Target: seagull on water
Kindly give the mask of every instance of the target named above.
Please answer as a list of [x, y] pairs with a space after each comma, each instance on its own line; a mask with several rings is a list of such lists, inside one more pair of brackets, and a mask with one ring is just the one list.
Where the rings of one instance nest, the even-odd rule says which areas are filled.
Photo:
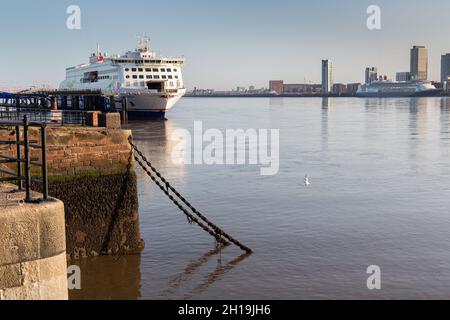
[[310, 179], [308, 175], [305, 175], [304, 182], [306, 187], [310, 186], [311, 184]]

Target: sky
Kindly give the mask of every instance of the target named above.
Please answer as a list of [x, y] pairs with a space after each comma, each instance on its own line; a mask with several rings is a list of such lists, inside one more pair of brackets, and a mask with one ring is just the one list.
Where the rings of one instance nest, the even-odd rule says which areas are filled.
[[[425, 45], [429, 50], [429, 79], [440, 80], [440, 55], [450, 52], [449, 21], [450, 0], [425, 1], [421, 0], [308, 0], [173, 0], [169, 1], [139, 0], [118, 1], [108, 0], [3, 0], [0, 24], [1, 43], [0, 48], [0, 86], [27, 86], [46, 83], [56, 87], [64, 79], [66, 67], [87, 62], [90, 53], [96, 51], [97, 43], [108, 53], [122, 53], [136, 47], [138, 35], [144, 33], [150, 37], [153, 49], [169, 56], [185, 55], [184, 79], [187, 87], [210, 88], [218, 90], [228, 90], [240, 86], [267, 87], [270, 79], [282, 79], [288, 83], [321, 82], [321, 60], [326, 58], [334, 61], [334, 83], [363, 82], [365, 66], [377, 66], [380, 72], [394, 78], [397, 71], [409, 71], [409, 50], [414, 44]], [[68, 5], [78, 5], [81, 9], [81, 30], [69, 30], [66, 26]], [[368, 5], [378, 5], [381, 9], [381, 30], [367, 29]]]

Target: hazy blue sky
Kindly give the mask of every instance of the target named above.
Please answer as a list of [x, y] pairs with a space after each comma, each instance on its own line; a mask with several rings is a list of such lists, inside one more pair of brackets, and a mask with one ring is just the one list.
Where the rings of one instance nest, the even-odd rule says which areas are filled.
[[[330, 58], [335, 62], [335, 82], [363, 82], [365, 65], [379, 66], [379, 71], [395, 77], [395, 71], [409, 71], [409, 49], [414, 44], [423, 44], [429, 48], [430, 61], [430, 78], [438, 80], [440, 71], [440, 54], [450, 52], [450, 0], [425, 1], [421, 0], [317, 0], [313, 1], [293, 0], [173, 0], [167, 1], [131, 0], [127, 1], [101, 0], [90, 1], [84, 0], [61, 1], [51, 0], [4, 0], [2, 4], [0, 24], [1, 31], [0, 72], [0, 85], [26, 85], [45, 82], [56, 85], [64, 78], [65, 67], [85, 62], [98, 43], [107, 51], [120, 53], [136, 46], [136, 36], [144, 32], [151, 37], [153, 48], [169, 55], [185, 55], [187, 59], [184, 76], [188, 87], [231, 89], [238, 85], [268, 86], [268, 79], [283, 79], [288, 82], [297, 83], [307, 81], [320, 82], [321, 58]], [[82, 30], [72, 32], [66, 28], [66, 8], [71, 4], [78, 4], [82, 10]], [[382, 8], [382, 31], [369, 31], [366, 26], [366, 8], [373, 3]]]

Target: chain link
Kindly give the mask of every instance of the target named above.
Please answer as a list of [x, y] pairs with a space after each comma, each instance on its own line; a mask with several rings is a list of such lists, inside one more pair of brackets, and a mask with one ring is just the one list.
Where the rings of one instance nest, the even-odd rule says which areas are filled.
[[[252, 253], [251, 249], [244, 245], [234, 238], [226, 233], [202, 214], [169, 183], [151, 163], [132, 141], [131, 142], [131, 136], [129, 142], [135, 154], [134, 157], [136, 161], [148, 175], [169, 198], [187, 217], [190, 224], [195, 223], [199, 225], [204, 230], [214, 237], [218, 243], [227, 244], [229, 241], [248, 253]], [[172, 191], [197, 217], [189, 212], [171, 195], [169, 191]], [[151, 173], [153, 172], [156, 176], [156, 177]], [[162, 182], [158, 181], [158, 177]], [[149, 167], [152, 172], [147, 168]]]

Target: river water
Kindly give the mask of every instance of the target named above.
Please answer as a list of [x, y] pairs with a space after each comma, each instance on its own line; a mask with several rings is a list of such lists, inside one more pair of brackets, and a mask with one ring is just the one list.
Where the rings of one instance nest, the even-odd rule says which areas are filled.
[[[130, 124], [136, 142], [168, 180], [200, 210], [224, 229], [256, 252], [246, 257], [236, 246], [217, 251], [212, 238], [196, 226], [191, 226], [179, 211], [142, 171], [138, 169], [141, 231], [147, 246], [141, 256], [90, 259], [81, 262], [83, 290], [70, 293], [73, 299], [378, 299], [450, 299], [450, 98], [397, 99], [237, 98], [184, 98], [168, 116], [167, 122], [134, 122]], [[176, 144], [172, 136], [177, 129], [193, 130], [195, 121], [202, 121], [204, 129], [280, 129], [280, 170], [276, 176], [260, 176], [260, 167], [248, 165], [181, 165], [173, 163], [171, 155]], [[380, 266], [382, 289], [371, 291], [367, 287], [367, 268], [372, 265]], [[311, 186], [305, 188], [304, 175], [310, 175]]]

